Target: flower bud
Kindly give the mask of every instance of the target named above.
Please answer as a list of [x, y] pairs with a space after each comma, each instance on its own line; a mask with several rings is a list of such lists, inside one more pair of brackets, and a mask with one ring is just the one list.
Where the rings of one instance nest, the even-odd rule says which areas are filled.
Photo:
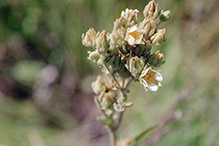
[[134, 45], [136, 46], [131, 46], [127, 49], [131, 50], [133, 55], [140, 57], [142, 56], [142, 57], [146, 58], [148, 54], [149, 56], [150, 52], [152, 46], [149, 40], [146, 41], [144, 41], [144, 44]]
[[103, 91], [97, 96], [96, 97], [100, 108], [103, 109], [104, 107], [104, 109], [108, 107], [109, 105], [106, 100], [104, 96], [105, 96], [105, 92]]
[[157, 3], [153, 16], [154, 20], [155, 19], [160, 15], [161, 11], [160, 7], [159, 9], [159, 4]]
[[115, 29], [115, 30], [120, 28], [124, 23], [124, 21], [121, 21], [124, 19], [118, 19], [118, 18], [114, 21], [113, 26], [114, 24], [113, 29]]
[[139, 28], [144, 30], [144, 33], [148, 32], [150, 28], [149, 24], [149, 20], [150, 19], [146, 18], [141, 22], [139, 24]]
[[116, 34], [112, 32], [113, 33], [108, 33], [107, 36], [107, 41], [109, 41], [110, 47], [111, 49], [109, 50], [113, 51], [116, 46], [117, 42], [117, 38], [118, 38]]
[[100, 54], [97, 50], [92, 52], [90, 51], [86, 52], [90, 55], [86, 58], [94, 62], [97, 62], [98, 61], [100, 57]]
[[[110, 53], [105, 55], [105, 57], [104, 61], [107, 63], [109, 63], [109, 61], [111, 61], [113, 56], [115, 56], [115, 51], [114, 51], [110, 52]], [[112, 63], [114, 61], [113, 59]]]
[[161, 15], [160, 15], [159, 19], [164, 22], [169, 20], [170, 18], [170, 12], [172, 11], [168, 10], [165, 10], [167, 11], [161, 11]]
[[105, 57], [101, 56], [100, 57], [97, 62], [97, 63], [99, 66], [103, 66], [104, 64], [104, 58]]
[[158, 32], [154, 34], [151, 38], [152, 43], [156, 45], [159, 45], [165, 41], [166, 41], [165, 34], [165, 27], [164, 29], [160, 29], [157, 31]]
[[104, 82], [103, 82], [101, 77], [102, 76], [98, 75], [96, 81], [92, 82], [92, 84], [91, 85], [93, 90], [96, 94], [100, 94], [101, 92], [106, 90], [106, 88]]
[[114, 54], [116, 55], [115, 60], [112, 65], [113, 69], [116, 70], [120, 68], [122, 64], [121, 59], [121, 55], [119, 54]]
[[133, 47], [131, 47], [133, 51], [134, 54], [139, 55], [140, 55], [141, 51], [142, 52], [140, 47], [137, 45]]
[[145, 48], [144, 47], [140, 47], [144, 45], [139, 45], [134, 48], [134, 53], [138, 56], [142, 56], [145, 50]]
[[94, 43], [93, 43], [96, 38], [96, 31], [92, 28], [91, 28], [86, 32], [85, 36], [83, 32], [82, 37], [82, 44], [87, 47], [91, 47], [94, 46]]
[[98, 96], [97, 95], [97, 99], [99, 103], [101, 109], [107, 109], [111, 104], [112, 106], [113, 100], [113, 98], [116, 96], [112, 96], [111, 93], [112, 92], [106, 92], [108, 93], [104, 92], [100, 92], [102, 93]]
[[164, 56], [162, 52], [161, 54], [159, 49], [158, 51], [155, 51], [157, 52], [152, 55], [151, 56], [148, 61], [152, 66], [157, 67], [158, 67], [164, 63], [163, 58]]
[[112, 105], [114, 100], [114, 97], [116, 97], [116, 95], [114, 91], [110, 91], [106, 93], [105, 93], [104, 97], [106, 101], [108, 104], [108, 105]]
[[[112, 24], [114, 24], [113, 28], [113, 32], [117, 31], [122, 31], [123, 35], [124, 34], [126, 33], [127, 25], [127, 20], [125, 20], [125, 19], [121, 17], [121, 18], [118, 19], [117, 17], [116, 21]], [[119, 32], [115, 32], [117, 33]]]
[[125, 108], [132, 106], [134, 104], [131, 102], [126, 102], [124, 97], [121, 97], [121, 96], [116, 100], [117, 101], [113, 103], [114, 110], [118, 112], [121, 112], [125, 110]]
[[[140, 57], [140, 56], [147, 57], [145, 55], [151, 52], [148, 52], [151, 50], [148, 50], [145, 46], [147, 45], [139, 45], [136, 47], [136, 51], [135, 51], [136, 55]], [[140, 51], [137, 53], [136, 53], [138, 51], [138, 47]]]
[[116, 47], [121, 47], [124, 43], [124, 39], [126, 32], [126, 28], [125, 30], [122, 26], [121, 29], [115, 30], [113, 30], [113, 33], [115, 33], [117, 37], [117, 42]]
[[139, 24], [139, 28], [143, 29], [144, 31], [144, 32], [146, 39], [154, 34], [155, 31], [157, 26], [156, 23], [156, 21], [152, 18], [146, 18]]
[[104, 52], [107, 48], [106, 37], [106, 33], [104, 29], [97, 38], [96, 37], [95, 44], [96, 48], [101, 52]]
[[104, 61], [108, 64], [106, 65], [111, 65], [111, 66], [113, 70], [117, 70], [117, 69], [121, 68], [122, 64], [121, 58], [121, 54], [117, 51], [114, 51], [109, 54], [107, 56]]
[[156, 18], [159, 14], [160, 12], [159, 5], [154, 3], [156, 2], [153, 0], [149, 2], [145, 7], [143, 11], [144, 18], [145, 17], [151, 17]]
[[143, 57], [140, 58], [136, 56], [131, 58], [130, 59], [126, 65], [126, 67], [131, 73], [134, 77], [138, 76], [138, 75], [142, 70], [144, 66], [144, 61]]
[[101, 94], [97, 96], [96, 96], [94, 100], [96, 105], [105, 113], [104, 115], [108, 117], [114, 112], [110, 109], [108, 107], [112, 105], [112, 101], [110, 104], [105, 97], [106, 93], [105, 92], [101, 92]]
[[119, 112], [123, 112], [125, 109], [125, 107], [121, 104], [114, 103], [113, 106], [115, 111]]
[[113, 65], [116, 59], [116, 56], [115, 55], [111, 57], [109, 55], [105, 60], [105, 62], [109, 65]]
[[121, 18], [123, 18], [127, 20], [127, 22], [126, 23], [128, 24], [126, 24], [128, 28], [129, 27], [130, 27], [136, 24], [137, 22], [137, 13], [139, 12], [136, 8], [135, 10], [129, 9], [128, 8], [124, 11], [122, 11], [121, 16]]
[[108, 48], [112, 51], [113, 50], [118, 46], [122, 46], [124, 41], [124, 33], [120, 30], [113, 30], [113, 32], [112, 33], [107, 35], [107, 41], [109, 41], [110, 48]]
[[147, 42], [146, 40], [144, 45], [140, 45], [141, 48], [144, 48], [144, 52], [142, 52], [142, 56], [147, 57], [148, 54], [149, 56], [150, 52], [150, 51], [152, 47], [152, 45], [148, 39]]

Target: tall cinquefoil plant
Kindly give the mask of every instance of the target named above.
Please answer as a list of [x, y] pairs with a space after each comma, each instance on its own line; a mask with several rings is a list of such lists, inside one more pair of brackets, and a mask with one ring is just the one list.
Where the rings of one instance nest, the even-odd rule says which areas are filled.
[[[144, 19], [138, 24], [137, 14], [140, 12], [137, 9], [133, 10], [128, 8], [124, 11], [122, 11], [121, 16], [115, 20], [112, 32], [107, 34], [105, 30], [101, 32], [96, 32], [92, 27], [84, 34], [82, 34], [82, 42], [84, 46], [93, 48], [93, 50], [88, 52], [88, 59], [96, 63], [100, 66], [102, 72], [106, 74], [105, 78], [98, 75], [96, 80], [92, 84], [93, 91], [98, 95], [95, 98], [96, 104], [102, 112], [102, 116], [97, 119], [109, 128], [112, 135], [112, 139], [113, 145], [119, 145], [116, 139], [116, 132], [121, 123], [124, 112], [126, 108], [131, 106], [133, 103], [128, 101], [127, 94], [129, 91], [129, 85], [134, 81], [140, 82], [144, 87], [145, 91], [157, 91], [160, 86], [163, 79], [161, 73], [153, 68], [161, 66], [164, 62], [163, 57], [165, 56], [159, 50], [153, 53], [151, 50], [153, 45], [159, 45], [166, 41], [165, 33], [166, 29], [158, 29], [160, 23], [168, 21], [170, 17], [170, 10], [165, 11], [160, 9], [158, 4], [153, 0], [151, 0], [145, 7], [143, 11]], [[140, 143], [137, 138], [133, 138], [122, 145], [136, 145]], [[145, 132], [139, 135], [143, 136]]]

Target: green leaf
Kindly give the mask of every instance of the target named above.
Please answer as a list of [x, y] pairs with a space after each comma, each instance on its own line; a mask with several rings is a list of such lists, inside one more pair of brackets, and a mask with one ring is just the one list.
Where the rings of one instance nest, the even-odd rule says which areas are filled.
[[159, 125], [154, 125], [154, 126], [147, 128], [140, 133], [135, 137], [134, 138], [134, 146], [137, 146], [149, 136], [158, 126]]

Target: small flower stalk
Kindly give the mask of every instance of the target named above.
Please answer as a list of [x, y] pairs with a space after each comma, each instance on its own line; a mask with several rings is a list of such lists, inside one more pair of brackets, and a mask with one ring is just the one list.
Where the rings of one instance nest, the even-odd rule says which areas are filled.
[[146, 91], [157, 91], [161, 85], [163, 78], [160, 72], [156, 68], [164, 64], [164, 55], [160, 50], [154, 51], [151, 47], [160, 45], [167, 40], [165, 35], [167, 29], [163, 28], [158, 28], [160, 23], [168, 21], [170, 18], [170, 10], [165, 11], [160, 9], [158, 4], [153, 0], [144, 7], [143, 13], [144, 18], [138, 25], [138, 18], [137, 16], [139, 12], [137, 9], [127, 9], [121, 13], [120, 17], [115, 20], [112, 32], [107, 32], [104, 30], [101, 32], [96, 32], [92, 27], [84, 34], [82, 34], [82, 44], [87, 47], [92, 47], [93, 51], [88, 51], [88, 59], [100, 66], [101, 70], [105, 75], [105, 77], [98, 75], [96, 80], [92, 84], [92, 88], [96, 95], [95, 100], [96, 104], [102, 113], [102, 116], [98, 118], [99, 121], [108, 127], [114, 136], [114, 145], [117, 143], [115, 134], [121, 123], [122, 118], [126, 108], [130, 107], [133, 103], [128, 100], [127, 95], [129, 91], [129, 86], [133, 81], [140, 82]]

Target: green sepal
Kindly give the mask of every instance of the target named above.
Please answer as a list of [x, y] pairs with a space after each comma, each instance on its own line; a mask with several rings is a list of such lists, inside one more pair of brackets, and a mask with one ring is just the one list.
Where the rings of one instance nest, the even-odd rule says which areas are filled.
[[124, 78], [125, 79], [129, 77], [131, 77], [131, 73], [126, 69], [125, 65], [122, 65], [118, 72], [120, 76]]
[[166, 15], [161, 14], [159, 18], [161, 21], [165, 22], [169, 20], [171, 18], [169, 17], [164, 16]]

